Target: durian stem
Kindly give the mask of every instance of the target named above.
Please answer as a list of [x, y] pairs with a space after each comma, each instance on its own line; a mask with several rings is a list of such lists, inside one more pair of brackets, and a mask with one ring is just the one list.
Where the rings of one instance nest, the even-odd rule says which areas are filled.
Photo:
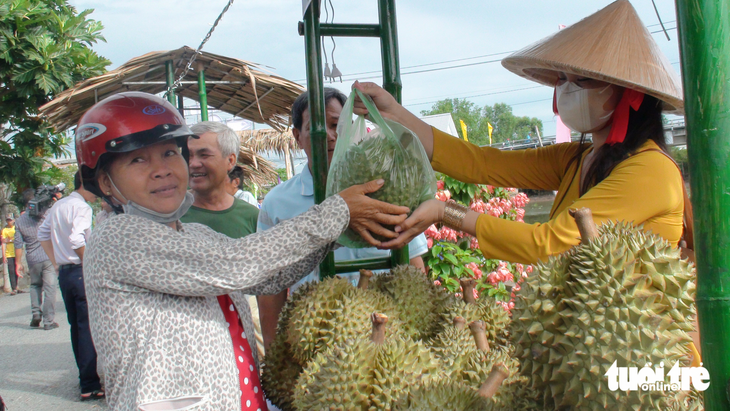
[[499, 389], [502, 383], [505, 379], [509, 377], [509, 372], [503, 363], [499, 363], [494, 365], [491, 371], [486, 380], [482, 385], [478, 391], [479, 395], [485, 398], [491, 398]]
[[385, 326], [388, 321], [387, 315], [380, 313], [373, 313], [371, 316], [373, 327], [371, 338], [371, 342], [378, 344], [383, 344], [385, 340]]
[[460, 278], [460, 282], [462, 289], [462, 293], [463, 301], [470, 304], [475, 304], [476, 302], [473, 291], [476, 285], [476, 279], [472, 278]]
[[364, 269], [360, 269], [360, 276], [359, 278], [357, 287], [361, 289], [367, 289], [369, 285], [369, 282], [372, 276], [373, 276], [373, 272], [369, 270]]
[[485, 322], [481, 321], [475, 321], [471, 323], [470, 322], [469, 327], [471, 331], [478, 349], [484, 352], [489, 352], [490, 350], [486, 334], [486, 326]]
[[599, 236], [598, 229], [593, 219], [591, 210], [585, 207], [577, 210], [573, 209], [569, 210], [569, 214], [574, 218], [578, 227], [581, 237], [581, 244], [586, 244]]
[[464, 329], [466, 325], [466, 320], [462, 317], [458, 316], [453, 319], [453, 324], [458, 330], [462, 330]]

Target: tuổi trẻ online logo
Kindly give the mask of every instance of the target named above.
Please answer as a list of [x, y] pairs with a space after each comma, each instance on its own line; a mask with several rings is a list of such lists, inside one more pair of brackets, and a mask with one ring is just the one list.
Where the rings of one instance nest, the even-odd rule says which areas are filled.
[[693, 386], [697, 391], [704, 391], [710, 386], [708, 369], [701, 367], [680, 367], [678, 362], [665, 374], [664, 362], [657, 367], [651, 369], [651, 362], [641, 368], [635, 367], [618, 367], [615, 360], [605, 375], [608, 379], [608, 386], [611, 391], [684, 391], [691, 390]]

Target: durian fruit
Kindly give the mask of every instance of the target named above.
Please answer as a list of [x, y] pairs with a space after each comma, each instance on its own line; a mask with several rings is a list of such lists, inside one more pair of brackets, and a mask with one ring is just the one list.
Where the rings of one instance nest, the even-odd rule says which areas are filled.
[[293, 307], [308, 296], [315, 288], [316, 283], [305, 283], [290, 295], [281, 311], [277, 325], [277, 333], [275, 339], [266, 351], [261, 370], [261, 384], [267, 398], [276, 406], [284, 411], [293, 410], [292, 402], [293, 396], [293, 390], [297, 380], [303, 369], [302, 365], [293, 358], [291, 346], [286, 340], [289, 321]]
[[398, 312], [392, 300], [376, 291], [354, 287], [345, 279], [334, 277], [322, 281], [311, 286], [312, 289], [291, 308], [288, 324], [285, 326], [287, 339], [291, 347], [293, 356], [300, 364], [305, 365], [319, 352], [324, 348], [332, 346], [339, 342], [351, 339], [357, 339], [370, 329], [370, 313], [377, 311], [386, 313], [395, 318], [390, 328], [394, 334], [400, 333], [402, 323], [398, 319]]
[[453, 303], [454, 299], [441, 287], [434, 284], [419, 268], [408, 265], [402, 265], [392, 269], [389, 273], [376, 275], [371, 281], [370, 287], [392, 298], [399, 310], [401, 319], [404, 323], [403, 330], [414, 339], [424, 340], [433, 337], [443, 329], [441, 318], [442, 313]]
[[[496, 364], [502, 364], [509, 375], [493, 399], [494, 404], [505, 409], [525, 410], [534, 409], [536, 403], [530, 400], [526, 393], [522, 391], [522, 387], [527, 383], [527, 378], [519, 374], [519, 363], [514, 357], [514, 351], [511, 346], [489, 345], [486, 333], [486, 324], [482, 321], [474, 321], [466, 328], [464, 319], [460, 317], [455, 317], [453, 326], [449, 327], [432, 341], [432, 349], [448, 374], [449, 381], [460, 382], [474, 389], [478, 389]], [[518, 406], [518, 400], [526, 403]]]
[[402, 393], [419, 382], [429, 382], [436, 381], [440, 375], [439, 363], [429, 349], [422, 343], [405, 336], [395, 336], [385, 339], [385, 329], [388, 317], [381, 314], [372, 314], [373, 331], [370, 339], [359, 339], [354, 337], [321, 352], [306, 366], [296, 385], [294, 397], [294, 405], [297, 410], [392, 410], [395, 402]]
[[461, 317], [465, 319], [467, 324], [476, 321], [483, 321], [487, 326], [486, 330], [488, 339], [491, 342], [504, 346], [508, 345], [510, 317], [508, 312], [493, 298], [484, 293], [481, 294], [478, 299], [474, 299], [473, 290], [476, 284], [476, 280], [472, 278], [462, 278], [460, 282], [462, 286], [462, 301], [453, 297], [445, 315], [445, 319], [447, 323], [451, 323], [456, 317]]
[[422, 382], [401, 395], [394, 409], [408, 411], [454, 410], [461, 411], [487, 411], [508, 410], [495, 401], [493, 397], [499, 390], [503, 382], [508, 376], [508, 372], [504, 364], [495, 364], [490, 370], [483, 384], [476, 388], [464, 383], [447, 378], [436, 381]]
[[277, 333], [276, 337], [267, 351], [262, 367], [261, 382], [262, 388], [266, 396], [272, 404], [284, 411], [294, 410], [292, 403], [293, 399], [294, 388], [303, 368], [293, 357], [291, 352], [291, 348], [284, 333]]
[[513, 336], [524, 375], [530, 378], [531, 387], [542, 394], [545, 408], [566, 408], [583, 410], [604, 409], [670, 409], [679, 400], [676, 392], [610, 391], [605, 373], [615, 360], [619, 367], [681, 362], [682, 366], [689, 366], [687, 354], [695, 311], [693, 266], [681, 258], [680, 252], [665, 240], [626, 223], [609, 222], [597, 229], [587, 208], [574, 213], [582, 238], [580, 245], [539, 265], [523, 286], [513, 313]]

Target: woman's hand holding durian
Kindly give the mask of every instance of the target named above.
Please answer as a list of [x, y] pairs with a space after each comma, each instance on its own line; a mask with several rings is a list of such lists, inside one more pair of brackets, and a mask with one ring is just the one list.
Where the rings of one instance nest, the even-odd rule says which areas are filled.
[[[463, 218], [460, 218], [459, 210], [446, 210], [450, 207], [464, 207], [454, 203], [446, 203], [436, 199], [431, 199], [421, 204], [402, 224], [396, 225], [395, 230], [399, 235], [394, 239], [380, 244], [379, 248], [384, 249], [397, 249], [401, 248], [407, 244], [415, 237], [426, 230], [433, 224], [444, 223], [450, 226], [450, 228], [476, 236], [476, 222], [480, 214], [471, 210], [467, 210]], [[458, 222], [455, 224], [453, 223], [460, 220], [460, 228]], [[451, 219], [447, 218], [451, 213]]]
[[344, 190], [339, 193], [348, 206], [350, 213], [349, 227], [369, 243], [374, 246], [381, 246], [381, 242], [373, 238], [372, 234], [395, 239], [401, 237], [396, 233], [382, 226], [396, 226], [405, 222], [409, 208], [390, 204], [370, 198], [366, 194], [374, 192], [381, 188], [384, 183], [383, 179], [353, 186]]

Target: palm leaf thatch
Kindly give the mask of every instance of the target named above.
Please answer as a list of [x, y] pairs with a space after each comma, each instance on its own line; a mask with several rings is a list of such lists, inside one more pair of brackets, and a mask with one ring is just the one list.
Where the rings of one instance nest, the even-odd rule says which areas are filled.
[[[207, 100], [209, 106], [233, 115], [259, 123], [265, 123], [277, 130], [284, 131], [289, 123], [290, 108], [296, 97], [305, 90], [299, 85], [283, 78], [265, 72], [261, 66], [255, 63], [205, 52], [200, 52], [196, 58], [194, 68], [187, 73], [182, 84], [174, 93], [199, 102], [197, 79], [199, 70], [204, 70], [206, 80]], [[76, 125], [82, 114], [97, 102], [111, 95], [126, 91], [141, 91], [154, 94], [166, 91], [166, 62], [172, 61], [176, 79], [183, 72], [188, 61], [195, 52], [192, 48], [185, 46], [177, 50], [153, 52], [134, 58], [116, 69], [99, 76], [80, 82], [76, 86], [61, 93], [51, 101], [40, 108], [40, 115], [60, 133]]]
[[257, 152], [263, 152], [272, 151], [280, 155], [285, 155], [288, 150], [295, 151], [298, 149], [296, 141], [293, 136], [291, 129], [282, 132], [274, 129], [263, 129], [261, 130], [245, 130], [237, 132], [241, 138], [241, 142], [252, 149]]
[[242, 144], [238, 155], [237, 162], [244, 170], [244, 183], [254, 183], [260, 186], [266, 186], [278, 183], [278, 174], [274, 165], [270, 162], [258, 154], [248, 146]]

